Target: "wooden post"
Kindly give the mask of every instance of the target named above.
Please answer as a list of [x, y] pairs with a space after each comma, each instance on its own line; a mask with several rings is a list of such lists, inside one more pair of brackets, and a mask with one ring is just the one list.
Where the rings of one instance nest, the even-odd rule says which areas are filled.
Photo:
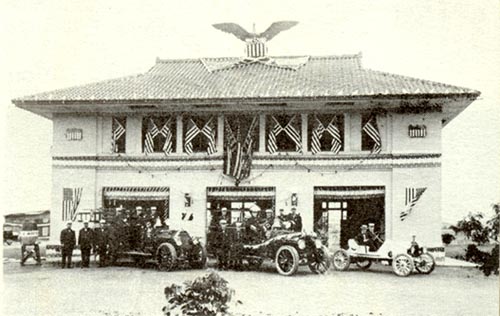
[[176, 117], [176, 154], [182, 154], [183, 152], [183, 127], [182, 114], [178, 114]]
[[303, 151], [302, 154], [306, 154], [308, 151], [308, 114], [301, 114], [301, 131], [302, 143], [302, 147]]
[[259, 153], [265, 153], [266, 151], [266, 115], [264, 114], [260, 114], [259, 117]]
[[218, 115], [217, 120], [217, 145], [216, 143], [218, 153], [221, 154], [224, 152], [224, 117], [221, 113], [221, 115]]

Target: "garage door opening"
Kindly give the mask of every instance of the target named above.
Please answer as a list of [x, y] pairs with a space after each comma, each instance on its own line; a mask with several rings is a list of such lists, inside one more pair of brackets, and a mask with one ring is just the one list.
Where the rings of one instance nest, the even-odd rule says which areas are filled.
[[314, 229], [327, 243], [330, 249], [346, 248], [348, 239], [353, 238], [359, 233], [361, 225], [365, 224], [374, 223], [376, 232], [383, 240], [385, 236], [385, 187], [366, 186], [360, 187], [342, 187], [314, 187]]

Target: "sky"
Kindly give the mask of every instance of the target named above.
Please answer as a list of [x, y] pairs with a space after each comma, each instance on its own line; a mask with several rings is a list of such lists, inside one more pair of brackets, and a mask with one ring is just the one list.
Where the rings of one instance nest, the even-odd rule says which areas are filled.
[[476, 89], [482, 92], [481, 97], [444, 128], [442, 142], [442, 213], [444, 221], [453, 222], [471, 212], [480, 211], [490, 215], [491, 203], [500, 202], [500, 90], [500, 8], [499, 1], [483, 0], [399, 1], [373, 0], [327, 1], [158, 1], [107, 1], [101, 0], [71, 1], [3, 0], [0, 5], [0, 34], [2, 38], [0, 53], [0, 115], [2, 159], [2, 195], [1, 214], [50, 209], [52, 121], [14, 107], [10, 99], [20, 96], [143, 72], [153, 66], [156, 58], [189, 58], [243, 55], [244, 44], [233, 37], [212, 28], [211, 23], [236, 22], [250, 31], [254, 22], [258, 32], [265, 30], [272, 22], [282, 20], [299, 20], [297, 26], [279, 35], [268, 44], [270, 55], [335, 55], [363, 52], [363, 67]]

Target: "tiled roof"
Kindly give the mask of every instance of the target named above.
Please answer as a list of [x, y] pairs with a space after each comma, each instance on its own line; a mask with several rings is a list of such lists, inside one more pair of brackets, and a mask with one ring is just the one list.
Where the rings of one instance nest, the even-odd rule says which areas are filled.
[[46, 101], [93, 101], [162, 100], [194, 100], [254, 98], [325, 97], [371, 96], [380, 95], [470, 95], [477, 96], [480, 92], [470, 89], [424, 80], [367, 69], [361, 67], [361, 54], [353, 55], [315, 57], [272, 57], [271, 63], [256, 62], [247, 64], [238, 58], [218, 58], [163, 60], [158, 59], [155, 65], [146, 73], [32, 95], [13, 100], [16, 103]]

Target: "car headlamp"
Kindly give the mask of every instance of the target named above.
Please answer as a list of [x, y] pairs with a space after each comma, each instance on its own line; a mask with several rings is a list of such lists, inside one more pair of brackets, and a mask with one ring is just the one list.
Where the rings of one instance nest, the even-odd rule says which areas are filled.
[[180, 237], [178, 233], [173, 237], [175, 238], [173, 238], [177, 246], [181, 246], [182, 244], [181, 238]]
[[192, 240], [194, 245], [198, 245], [200, 242], [198, 238], [193, 238], [193, 240]]
[[316, 241], [315, 239], [315, 244], [316, 248], [321, 248], [323, 246], [321, 240], [317, 239]]
[[297, 244], [299, 249], [303, 250], [304, 249], [306, 248], [306, 244], [305, 240], [301, 239], [300, 239]]

